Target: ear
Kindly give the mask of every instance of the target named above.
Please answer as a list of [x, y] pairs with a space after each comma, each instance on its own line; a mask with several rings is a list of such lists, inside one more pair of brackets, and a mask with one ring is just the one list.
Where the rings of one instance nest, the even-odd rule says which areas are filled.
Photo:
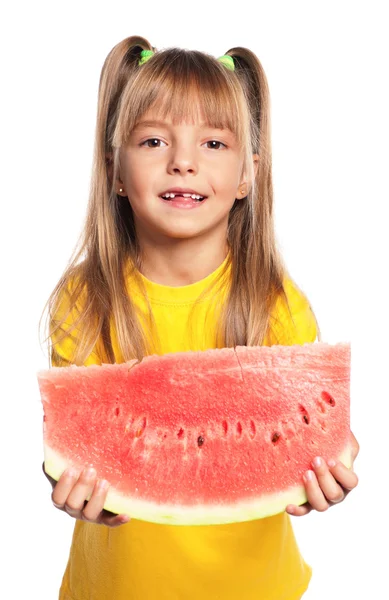
[[[113, 154], [111, 151], [110, 153], [106, 153], [106, 163], [107, 175], [111, 184], [112, 184], [113, 178]], [[115, 181], [115, 191], [117, 195], [125, 196], [127, 195], [125, 192], [123, 183], [120, 179], [120, 178]], [[122, 192], [118, 191], [122, 188]]]
[[[251, 186], [251, 181], [249, 184], [247, 181], [246, 173], [243, 173], [243, 174], [236, 197], [239, 199], [243, 198], [247, 196]], [[255, 178], [257, 174], [259, 165], [259, 154], [253, 154], [252, 159], [253, 159], [253, 163], [254, 177]]]

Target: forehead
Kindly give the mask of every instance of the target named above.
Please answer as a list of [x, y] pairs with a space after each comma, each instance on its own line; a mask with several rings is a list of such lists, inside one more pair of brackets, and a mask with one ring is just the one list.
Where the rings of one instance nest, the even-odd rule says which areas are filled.
[[166, 89], [160, 88], [152, 103], [142, 112], [138, 116], [134, 123], [134, 129], [144, 123], [152, 124], [158, 122], [176, 126], [187, 125], [205, 128], [222, 129], [233, 133], [238, 140], [240, 138], [238, 125], [239, 119], [237, 108], [228, 96], [221, 98], [215, 89], [200, 90], [196, 84], [185, 86], [177, 86], [173, 89]]
[[230, 130], [234, 136], [234, 142], [241, 148], [245, 147], [249, 141], [250, 118], [247, 104], [241, 84], [220, 65], [209, 64], [209, 60], [197, 55], [193, 59], [184, 55], [166, 63], [163, 53], [153, 62], [147, 63], [128, 83], [122, 98], [116, 129], [112, 137], [114, 146], [118, 147], [127, 143], [135, 127], [143, 121], [150, 120], [166, 121], [174, 125], [190, 124], [207, 126], [214, 129]]

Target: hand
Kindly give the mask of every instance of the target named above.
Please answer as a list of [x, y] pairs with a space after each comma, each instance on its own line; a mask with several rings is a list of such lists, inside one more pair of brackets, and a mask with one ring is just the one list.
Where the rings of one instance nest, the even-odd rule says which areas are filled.
[[[358, 477], [353, 471], [353, 464], [359, 452], [359, 445], [354, 435], [350, 432], [351, 436], [352, 454], [352, 464], [350, 469], [346, 468], [344, 464], [338, 461], [325, 461], [319, 457], [314, 460], [312, 464], [314, 471], [308, 471], [304, 476], [305, 485], [308, 502], [300, 506], [289, 505], [285, 508], [287, 513], [296, 516], [302, 516], [307, 514], [313, 509], [322, 512], [326, 511], [329, 507], [343, 501], [350, 491], [356, 487], [358, 483]], [[314, 463], [318, 458], [321, 464]]]
[[[94, 469], [85, 469], [80, 473], [74, 469], [66, 469], [57, 482], [50, 476], [45, 471], [43, 462], [42, 468], [45, 475], [51, 483], [53, 490], [51, 497], [55, 507], [65, 512], [74, 518], [93, 523], [102, 524], [111, 527], [116, 527], [129, 521], [129, 517], [123, 514], [117, 515], [108, 511], [103, 508], [106, 498], [109, 486], [107, 482], [103, 480], [96, 481], [96, 473]], [[85, 500], [91, 494], [89, 501]]]

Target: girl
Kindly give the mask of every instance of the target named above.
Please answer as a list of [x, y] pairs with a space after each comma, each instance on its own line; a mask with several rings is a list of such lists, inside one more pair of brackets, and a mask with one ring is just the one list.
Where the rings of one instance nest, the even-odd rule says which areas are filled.
[[[114, 47], [104, 63], [100, 79], [93, 178], [82, 245], [49, 298], [51, 353], [52, 365], [117, 363], [151, 354], [240, 345], [300, 344], [317, 340], [318, 329], [308, 301], [289, 276], [276, 248], [273, 226], [269, 101], [266, 77], [258, 58], [247, 48], [233, 48], [219, 60], [200, 52], [172, 48], [157, 53], [143, 37], [129, 37]], [[168, 526], [139, 521], [102, 510], [107, 492], [107, 482], [97, 480], [93, 468], [80, 472], [67, 470], [53, 487], [52, 498], [54, 505], [76, 519], [69, 560], [59, 595], [62, 600], [144, 600], [227, 599], [298, 600], [307, 588], [312, 573], [296, 546], [289, 514], [303, 515], [313, 508], [324, 512], [331, 503], [339, 502], [357, 483], [356, 475], [342, 464], [320, 461], [306, 475], [307, 504], [266, 519], [223, 526]], [[359, 450], [354, 437], [355, 458]]]

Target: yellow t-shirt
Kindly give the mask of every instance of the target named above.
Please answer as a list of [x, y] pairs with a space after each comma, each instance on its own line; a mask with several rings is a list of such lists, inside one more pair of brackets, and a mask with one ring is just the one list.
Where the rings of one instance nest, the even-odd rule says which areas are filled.
[[[254, 521], [226, 525], [206, 526], [173, 526], [149, 523], [133, 519], [129, 523], [112, 529], [105, 526], [76, 521], [69, 559], [60, 591], [60, 600], [197, 600], [298, 600], [307, 588], [311, 575], [311, 567], [306, 564], [298, 550], [289, 515], [285, 513]], [[217, 347], [214, 322], [226, 291], [226, 286], [206, 296], [196, 307], [194, 318], [195, 326], [188, 333], [187, 322], [189, 312], [198, 296], [216, 277], [223, 268], [223, 264], [203, 280], [187, 286], [171, 287], [154, 283], [143, 277], [158, 332], [158, 353], [199, 350]], [[315, 341], [317, 332], [315, 321], [307, 300], [289, 279], [284, 284], [293, 318], [283, 303], [278, 302], [275, 310], [277, 319], [274, 331], [268, 335], [265, 344], [280, 343], [289, 344]], [[133, 279], [129, 278], [128, 287], [133, 299], [143, 314], [147, 314], [145, 302]], [[70, 346], [55, 346], [58, 354], [69, 361]], [[113, 346], [117, 363], [123, 362], [113, 330]], [[83, 364], [89, 365], [98, 362], [93, 352]], [[209, 308], [213, 318], [204, 319]]]

